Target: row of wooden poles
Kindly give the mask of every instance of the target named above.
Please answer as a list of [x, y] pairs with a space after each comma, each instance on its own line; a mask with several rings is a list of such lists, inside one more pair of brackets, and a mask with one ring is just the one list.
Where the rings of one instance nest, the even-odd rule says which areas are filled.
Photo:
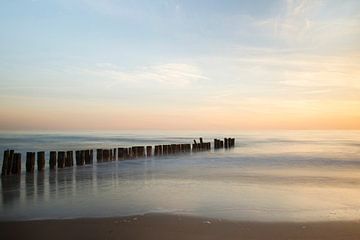
[[[163, 156], [184, 153], [206, 151], [211, 150], [211, 142], [203, 142], [202, 137], [198, 143], [195, 139], [193, 144], [178, 144], [156, 145], [154, 147], [154, 152], [152, 146], [134, 146], [127, 148], [96, 149], [96, 156], [97, 162], [105, 162], [119, 160], [123, 160], [140, 158], [156, 156]], [[17, 153], [13, 150], [5, 150], [4, 155], [2, 169], [2, 176], [15, 175], [21, 175], [21, 153]], [[72, 167], [74, 164], [74, 151], [50, 151], [49, 160], [49, 166], [50, 170], [54, 170], [58, 168]], [[39, 152], [26, 152], [26, 172], [31, 173], [35, 172], [35, 161], [36, 159], [37, 171], [44, 171], [45, 167], [45, 154], [44, 150]], [[93, 163], [94, 156], [92, 148], [91, 150], [79, 150], [75, 151], [75, 161], [77, 166], [81, 166]], [[231, 148], [235, 146], [235, 138], [224, 138], [224, 140], [214, 139], [214, 149], [227, 148]]]

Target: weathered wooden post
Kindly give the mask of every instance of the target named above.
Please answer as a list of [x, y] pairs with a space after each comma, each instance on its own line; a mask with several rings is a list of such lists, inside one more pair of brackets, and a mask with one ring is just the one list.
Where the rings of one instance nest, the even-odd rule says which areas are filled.
[[216, 149], [220, 148], [219, 140], [218, 139], [214, 139], [214, 149]]
[[85, 159], [86, 155], [85, 151], [86, 152], [85, 150], [81, 150], [80, 153], [80, 164], [82, 167], [85, 163]]
[[162, 145], [162, 152], [163, 154], [161, 155], [167, 155], [167, 146], [166, 145]]
[[112, 151], [109, 149], [107, 149], [106, 152], [107, 154], [106, 161], [111, 161], [112, 159], [111, 160]]
[[90, 162], [90, 150], [84, 150], [84, 162], [85, 164], [89, 164]]
[[152, 155], [152, 146], [147, 146], [146, 149], [146, 155], [147, 157], [151, 157]]
[[57, 162], [58, 168], [64, 168], [65, 166], [65, 152], [63, 151], [59, 151], [58, 153], [58, 157]]
[[125, 156], [125, 149], [123, 148], [118, 148], [118, 152], [117, 150], [118, 156], [118, 160], [124, 160]]
[[103, 149], [103, 161], [107, 162], [108, 160], [109, 162], [109, 156], [110, 154], [109, 149]]
[[7, 171], [7, 175], [11, 175], [12, 173], [13, 164], [14, 160], [14, 150], [10, 150], [9, 152], [8, 163]]
[[228, 147], [229, 149], [228, 138], [224, 138], [224, 143], [226, 150]]
[[125, 148], [125, 159], [130, 159], [131, 157], [131, 148], [129, 147], [130, 148]]
[[81, 159], [80, 150], [76, 150], [75, 152], [76, 164], [78, 167], [80, 165]]
[[2, 171], [1, 176], [5, 176], [8, 175], [8, 169], [10, 165], [9, 161], [10, 155], [10, 150], [6, 150], [4, 151], [3, 160]]
[[235, 147], [235, 138], [231, 138], [231, 147]]
[[67, 150], [66, 155], [65, 167], [69, 167], [73, 166], [73, 151], [68, 151]]
[[194, 143], [192, 145], [192, 152], [197, 152], [198, 151], [197, 146], [198, 145], [194, 139]]
[[93, 149], [91, 149], [90, 152], [90, 162], [92, 165], [93, 161], [93, 155], [94, 157], [93, 153]]
[[185, 144], [185, 152], [190, 153], [191, 151], [191, 144]]
[[97, 162], [102, 162], [103, 160], [103, 150], [101, 149], [96, 149], [96, 156]]
[[115, 161], [117, 160], [117, 150], [115, 147], [113, 150], [113, 158], [112, 156], [114, 162]]
[[141, 157], [145, 157], [146, 156], [145, 153], [145, 146], [140, 146], [138, 147], [139, 151], [139, 155], [137, 156]]
[[27, 152], [26, 157], [26, 172], [31, 173], [35, 172], [34, 171], [35, 165], [35, 152]]
[[154, 155], [157, 156], [161, 156], [162, 154], [162, 145], [156, 145], [154, 151]]
[[50, 151], [50, 155], [49, 164], [50, 170], [54, 170], [56, 169], [56, 165], [57, 159], [56, 151]]
[[114, 154], [113, 155], [113, 150], [111, 149], [109, 149], [109, 157], [111, 162], [113, 159], [114, 158], [112, 158]]
[[174, 154], [175, 154], [176, 148], [176, 144], [170, 144], [168, 148], [168, 154], [171, 154], [169, 155]]
[[45, 168], [45, 152], [43, 151], [39, 151], [41, 152], [37, 152], [37, 161], [38, 171], [43, 171]]
[[21, 173], [21, 153], [14, 153], [13, 160], [13, 165], [11, 171], [12, 174], [15, 175], [20, 175]]

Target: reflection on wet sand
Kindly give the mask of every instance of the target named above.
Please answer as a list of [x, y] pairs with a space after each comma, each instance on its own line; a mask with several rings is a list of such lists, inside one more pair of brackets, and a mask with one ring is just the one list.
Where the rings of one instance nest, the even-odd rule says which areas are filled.
[[6, 177], [1, 177], [2, 195], [2, 202], [6, 207], [10, 207], [10, 208], [17, 205], [20, 199], [20, 186], [21, 180], [20, 176], [4, 176]]
[[35, 194], [35, 178], [33, 174], [31, 174], [27, 173], [25, 177], [25, 199], [30, 202], [34, 201], [36, 195]]
[[[45, 196], [45, 184], [46, 186], [45, 179], [45, 172], [43, 171], [39, 172], [38, 172], [36, 176], [36, 197], [38, 201], [43, 201]], [[27, 189], [27, 184], [26, 187]]]

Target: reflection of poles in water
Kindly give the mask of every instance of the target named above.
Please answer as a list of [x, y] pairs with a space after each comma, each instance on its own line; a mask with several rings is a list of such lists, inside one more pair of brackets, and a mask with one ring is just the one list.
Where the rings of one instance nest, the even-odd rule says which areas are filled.
[[64, 172], [64, 177], [65, 189], [65, 193], [67, 196], [71, 196], [74, 195], [74, 184], [73, 180], [74, 176], [74, 170], [72, 169], [67, 170], [69, 171]]
[[30, 173], [26, 173], [25, 178], [25, 194], [26, 200], [34, 200], [35, 196], [35, 180], [34, 175]]
[[59, 171], [57, 174], [57, 196], [60, 197], [64, 197], [73, 195], [73, 169], [68, 169], [65, 171]]
[[20, 176], [3, 176], [1, 179], [1, 189], [2, 199], [3, 205], [8, 206], [14, 205], [20, 198], [20, 184], [21, 184], [20, 180]]
[[42, 200], [44, 199], [45, 189], [45, 172], [41, 171], [43, 172], [38, 172], [37, 175], [37, 185], [36, 183], [37, 191], [37, 198]]
[[51, 199], [53, 197], [56, 196], [57, 180], [57, 175], [56, 171], [50, 171], [49, 174], [49, 193]]

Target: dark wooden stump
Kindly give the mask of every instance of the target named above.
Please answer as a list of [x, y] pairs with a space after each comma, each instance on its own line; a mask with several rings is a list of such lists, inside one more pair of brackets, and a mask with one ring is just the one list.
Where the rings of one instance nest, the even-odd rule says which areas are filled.
[[64, 168], [65, 166], [65, 152], [63, 151], [59, 151], [58, 154], [57, 164], [58, 168]]
[[85, 150], [85, 164], [90, 164], [91, 163], [90, 156], [90, 150]]
[[116, 161], [117, 159], [117, 150], [115, 147], [113, 150], [113, 160]]
[[6, 150], [4, 151], [3, 160], [2, 171], [1, 176], [7, 176], [8, 174], [8, 170], [10, 166], [10, 160], [9, 162], [10, 154], [10, 150]]
[[155, 156], [159, 156], [163, 155], [163, 150], [162, 145], [156, 145], [154, 150], [154, 154]]
[[49, 164], [50, 170], [55, 170], [56, 168], [57, 159], [57, 155], [56, 151], [50, 151], [50, 155]]
[[90, 163], [91, 165], [94, 161], [94, 151], [92, 148], [90, 151]]
[[45, 167], [45, 152], [43, 151], [39, 151], [41, 152], [37, 152], [37, 163], [38, 171], [44, 171]]
[[151, 157], [152, 155], [152, 146], [147, 146], [146, 149], [146, 155], [147, 157]]
[[35, 168], [35, 152], [27, 152], [26, 157], [26, 172], [31, 173], [33, 173]]
[[125, 149], [123, 148], [118, 148], [118, 152], [117, 150], [118, 156], [118, 160], [124, 160], [125, 156]]
[[97, 162], [103, 162], [103, 149], [98, 149], [96, 150], [97, 154]]
[[66, 155], [65, 167], [69, 167], [73, 166], [73, 151], [68, 151], [67, 150]]
[[85, 164], [85, 160], [86, 152], [85, 154], [86, 151], [85, 150], [81, 150], [80, 153], [80, 157], [79, 166], [83, 166]]
[[14, 153], [13, 158], [12, 165], [13, 165], [11, 170], [11, 174], [14, 175], [20, 175], [21, 173], [21, 154], [19, 153]]

